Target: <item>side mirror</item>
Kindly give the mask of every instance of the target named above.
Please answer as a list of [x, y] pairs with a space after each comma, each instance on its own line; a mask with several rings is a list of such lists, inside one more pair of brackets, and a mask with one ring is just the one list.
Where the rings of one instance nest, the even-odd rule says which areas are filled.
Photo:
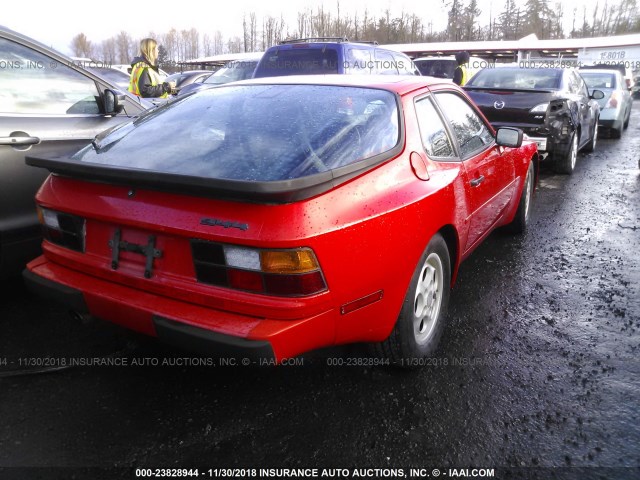
[[125, 96], [111, 89], [105, 89], [103, 94], [104, 104], [104, 113], [107, 115], [116, 115], [122, 112], [124, 108], [124, 103]]
[[590, 98], [596, 100], [604, 99], [605, 95], [602, 91], [598, 90], [593, 90], [591, 93]]
[[520, 147], [522, 145], [523, 137], [523, 131], [519, 129], [515, 128], [507, 127], [502, 127], [497, 130], [496, 141], [497, 145], [505, 147], [516, 148]]

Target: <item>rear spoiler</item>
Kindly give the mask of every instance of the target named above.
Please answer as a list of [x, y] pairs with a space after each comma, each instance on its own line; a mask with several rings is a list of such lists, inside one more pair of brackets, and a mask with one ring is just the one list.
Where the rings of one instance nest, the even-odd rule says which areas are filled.
[[402, 140], [391, 150], [356, 163], [324, 172], [290, 180], [270, 181], [249, 181], [211, 178], [153, 171], [128, 167], [121, 167], [84, 162], [67, 157], [52, 157], [26, 156], [26, 165], [43, 168], [54, 174], [94, 182], [99, 182], [132, 187], [219, 199], [271, 204], [283, 204], [306, 199], [323, 193], [358, 176], [377, 165], [398, 155], [403, 150], [404, 134]]

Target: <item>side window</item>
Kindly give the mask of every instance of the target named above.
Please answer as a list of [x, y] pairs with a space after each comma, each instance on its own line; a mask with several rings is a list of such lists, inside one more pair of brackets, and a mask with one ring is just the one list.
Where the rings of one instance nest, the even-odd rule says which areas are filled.
[[398, 71], [395, 60], [392, 55], [388, 52], [376, 49], [375, 54], [375, 73], [386, 75], [397, 75]]
[[399, 54], [393, 54], [395, 65], [398, 69], [400, 75], [415, 75], [415, 67], [412, 62], [409, 58]]
[[455, 156], [453, 148], [445, 127], [431, 100], [427, 97], [417, 101], [415, 107], [423, 145], [427, 154], [431, 157], [445, 157], [450, 158]]
[[372, 66], [370, 50], [354, 48], [349, 48], [347, 52], [347, 60], [345, 65], [345, 73], [350, 74], [369, 74]]
[[575, 74], [579, 84], [579, 93], [585, 97], [589, 98], [589, 93], [588, 88], [585, 81], [584, 80], [579, 74]]
[[568, 76], [568, 81], [569, 89], [570, 93], [576, 94], [580, 94], [582, 93], [580, 84], [577, 76], [574, 72], [570, 72]]
[[0, 39], [0, 51], [3, 55], [2, 89], [0, 87], [0, 112], [18, 114], [60, 115], [71, 114], [96, 114], [101, 113], [97, 102], [98, 90], [94, 81], [65, 65], [26, 47], [5, 39]]
[[453, 93], [436, 93], [435, 97], [442, 110], [450, 122], [452, 129], [460, 150], [460, 156], [463, 158], [467, 157], [474, 153], [484, 149], [489, 145], [494, 142], [493, 136], [483, 121], [463, 98]]

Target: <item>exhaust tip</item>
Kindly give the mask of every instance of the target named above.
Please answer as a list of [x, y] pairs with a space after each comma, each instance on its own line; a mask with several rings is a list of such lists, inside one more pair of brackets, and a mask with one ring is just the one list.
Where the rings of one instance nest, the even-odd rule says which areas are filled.
[[75, 320], [80, 322], [83, 324], [87, 324], [91, 322], [92, 322], [92, 317], [88, 314], [82, 313], [72, 310], [70, 311], [69, 312], [70, 316]]

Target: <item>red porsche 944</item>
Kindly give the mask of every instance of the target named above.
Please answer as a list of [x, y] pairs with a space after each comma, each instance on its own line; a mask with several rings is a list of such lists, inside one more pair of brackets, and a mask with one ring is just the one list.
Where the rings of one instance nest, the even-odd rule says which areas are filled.
[[41, 294], [61, 301], [76, 310], [205, 354], [229, 354], [278, 362], [316, 348], [354, 342], [368, 342], [394, 363], [432, 355], [443, 330], [450, 290], [461, 262], [495, 228], [505, 226], [518, 233], [526, 230], [536, 178], [537, 145], [522, 141], [522, 131], [508, 127], [495, 131], [465, 93], [449, 82], [421, 77], [324, 76], [253, 79], [191, 94], [99, 135], [90, 145], [66, 158], [27, 158], [27, 163], [52, 172], [35, 197], [44, 232], [43, 255], [30, 263], [23, 274], [29, 285]]

